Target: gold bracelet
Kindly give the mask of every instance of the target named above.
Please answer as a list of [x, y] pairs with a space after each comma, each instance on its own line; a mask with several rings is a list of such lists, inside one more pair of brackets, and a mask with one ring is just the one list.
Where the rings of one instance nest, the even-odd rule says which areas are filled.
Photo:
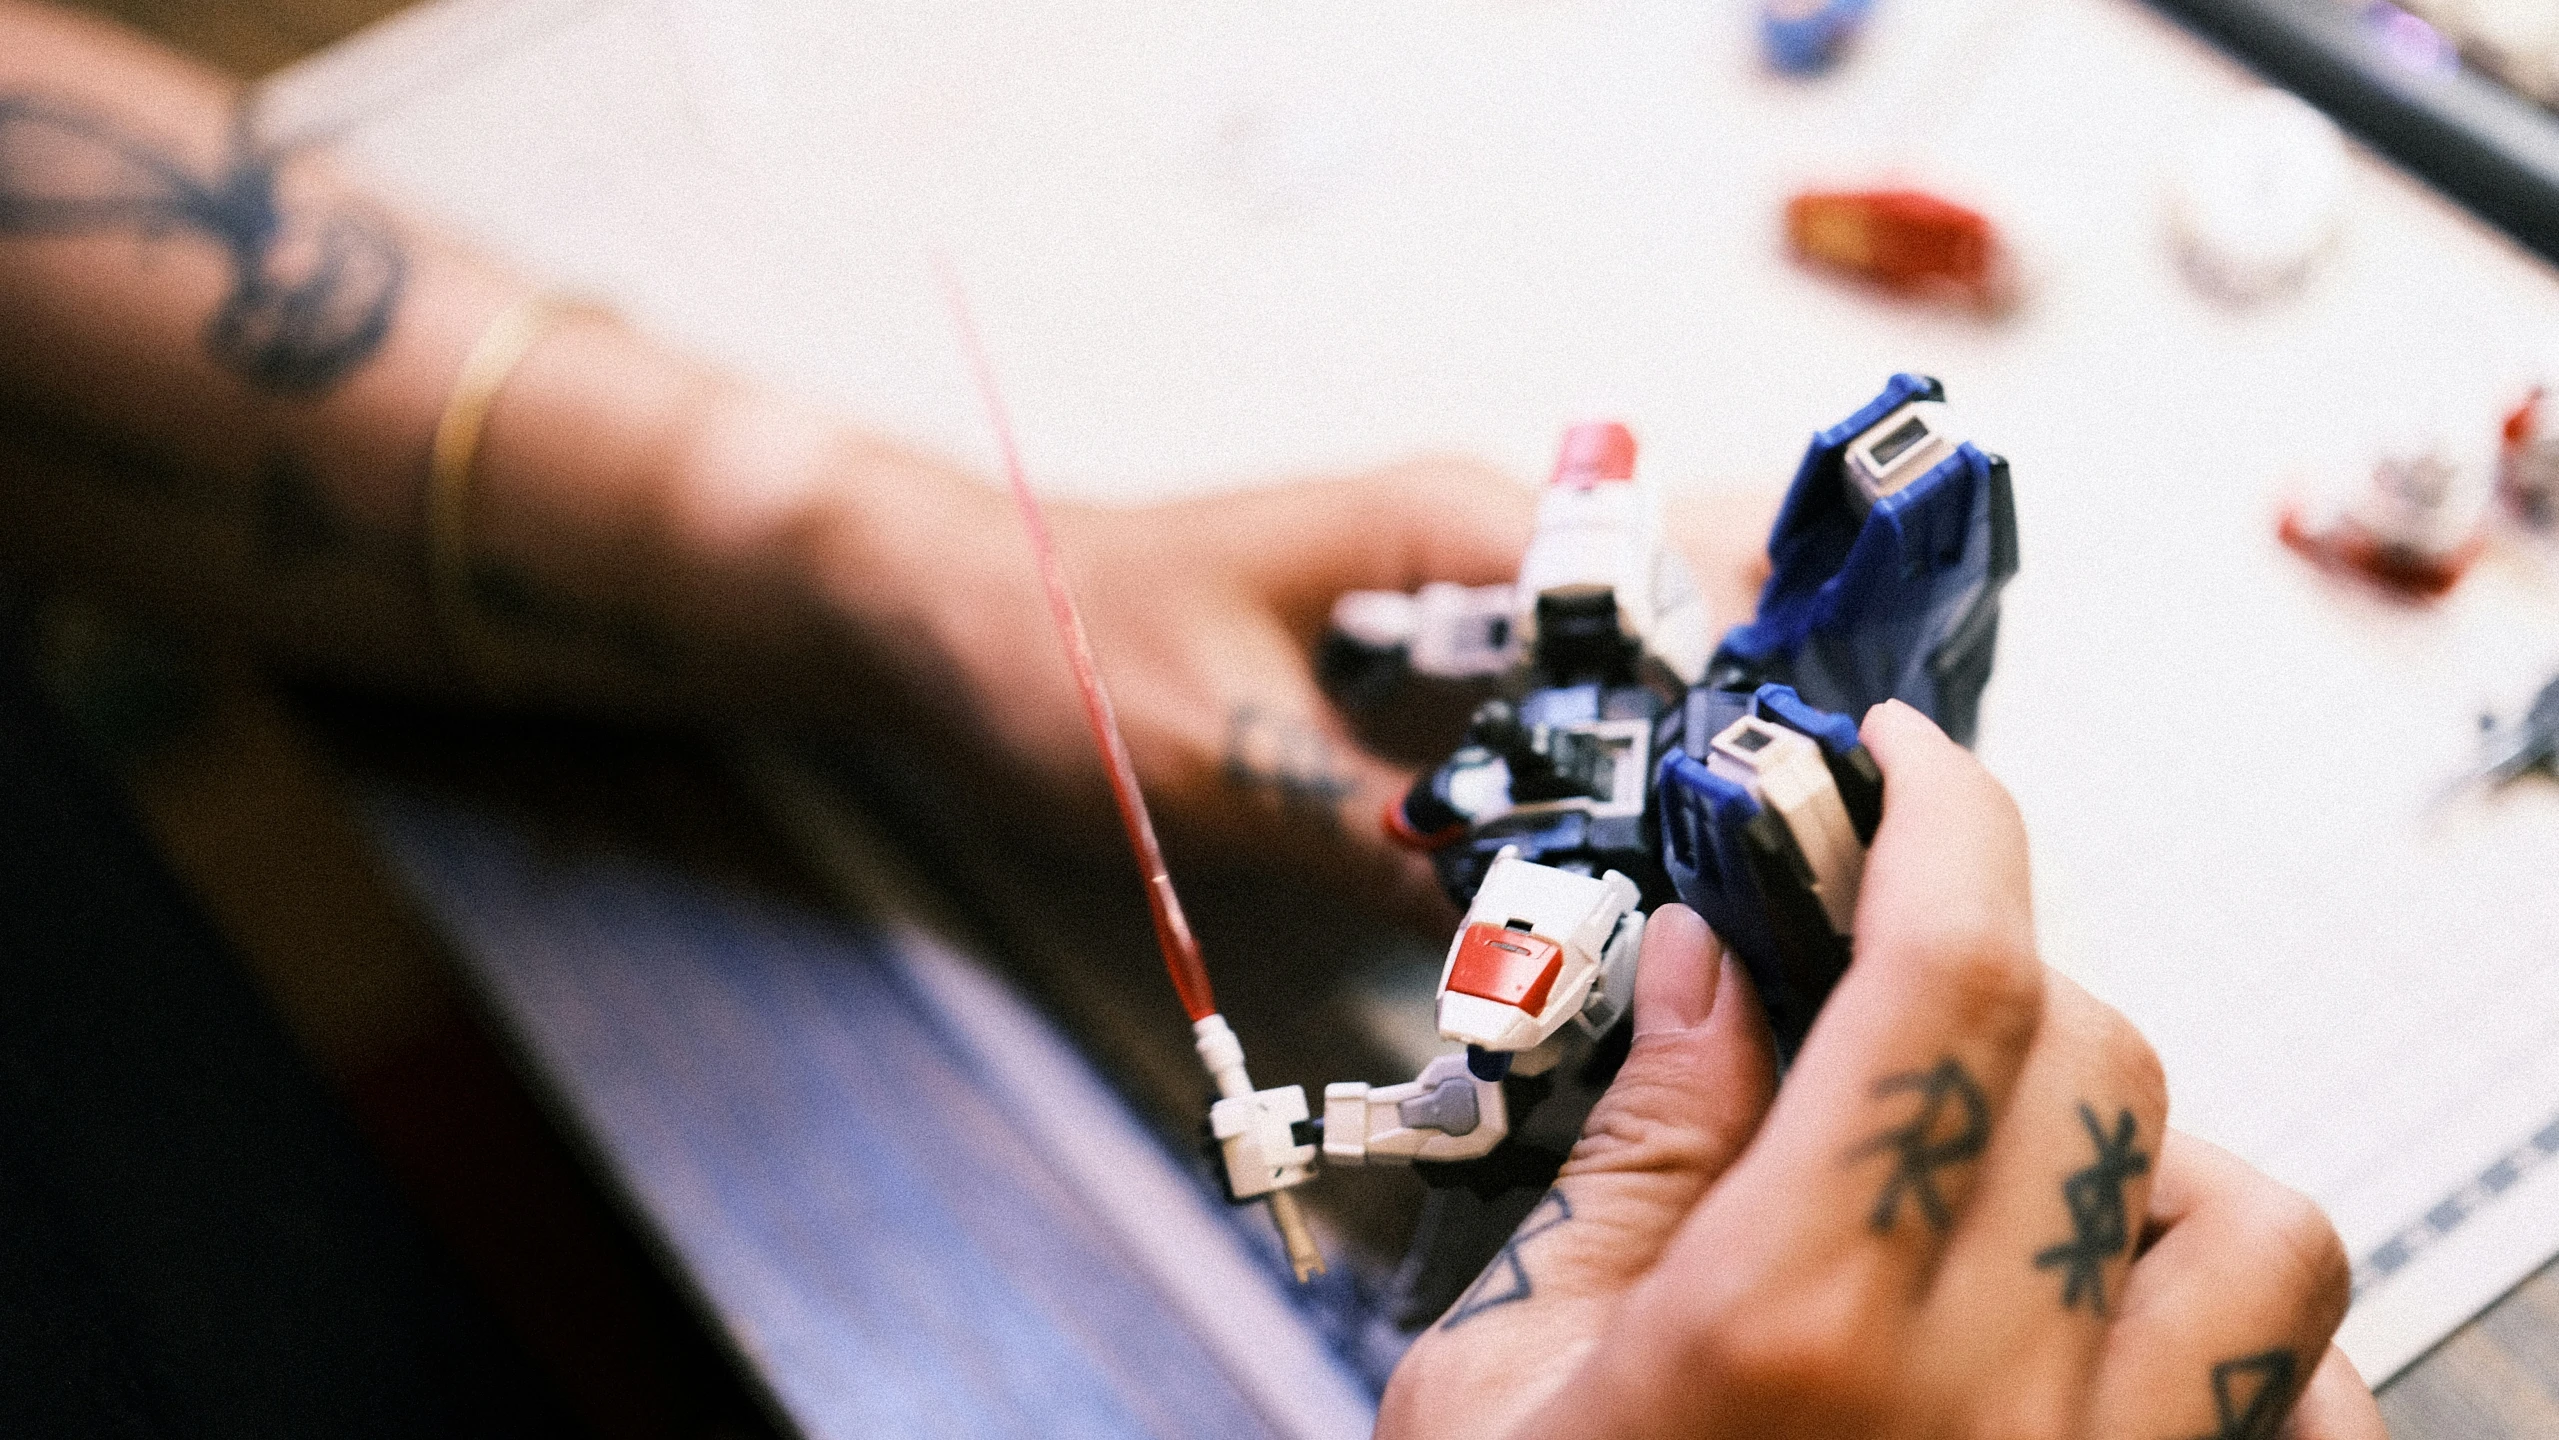
[[599, 313], [596, 306], [546, 291], [516, 300], [490, 321], [466, 356], [440, 415], [430, 448], [426, 524], [427, 577], [430, 603], [444, 638], [467, 675], [479, 673], [489, 648], [475, 597], [467, 532], [472, 475], [490, 412], [503, 385], [533, 346], [558, 324], [576, 315]]

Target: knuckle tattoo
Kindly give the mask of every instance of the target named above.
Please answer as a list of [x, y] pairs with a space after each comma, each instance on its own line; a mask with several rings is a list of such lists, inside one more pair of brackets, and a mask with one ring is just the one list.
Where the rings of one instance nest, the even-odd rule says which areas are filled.
[[1273, 796], [1288, 813], [1327, 824], [1339, 823], [1339, 807], [1356, 789], [1330, 739], [1314, 725], [1282, 716], [1253, 703], [1235, 706], [1229, 711], [1220, 768], [1224, 781], [1236, 790]]
[[2211, 1370], [2210, 1381], [2217, 1428], [2190, 1440], [2276, 1440], [2299, 1388], [2299, 1361], [2289, 1349], [2276, 1348], [2219, 1362]]
[[1524, 1219], [1492, 1261], [1443, 1316], [1436, 1328], [1443, 1332], [1454, 1330], [1485, 1312], [1532, 1298], [1535, 1292], [1534, 1279], [1522, 1253], [1529, 1244], [1573, 1218], [1573, 1208], [1567, 1195], [1560, 1187], [1548, 1190]]
[[1877, 1235], [1893, 1233], [1905, 1208], [1917, 1215], [1925, 1228], [1942, 1236], [1954, 1226], [1954, 1208], [1940, 1185], [1941, 1172], [1970, 1165], [1984, 1152], [1991, 1130], [1990, 1105], [1980, 1085], [1956, 1059], [1946, 1055], [1931, 1069], [1885, 1076], [1872, 1087], [1875, 1099], [1890, 1102], [1910, 1096], [1905, 1117], [1861, 1142], [1849, 1152], [1852, 1163], [1879, 1153], [1893, 1157], [1893, 1167], [1869, 1212], [1868, 1226]]
[[2104, 1269], [2109, 1261], [2130, 1251], [2134, 1234], [2125, 1198], [2128, 1185], [2150, 1169], [2150, 1156], [2137, 1147], [2138, 1125], [2130, 1108], [2119, 1108], [2111, 1122], [2101, 1120], [2098, 1111], [2084, 1102], [2078, 1106], [2078, 1119], [2094, 1151], [2094, 1159], [2062, 1181], [2061, 1194], [2073, 1232], [2070, 1238], [2043, 1248], [2033, 1257], [2036, 1269], [2059, 1269], [2063, 1275], [2062, 1306], [2073, 1310], [2084, 1300], [2096, 1317], [2108, 1315]]

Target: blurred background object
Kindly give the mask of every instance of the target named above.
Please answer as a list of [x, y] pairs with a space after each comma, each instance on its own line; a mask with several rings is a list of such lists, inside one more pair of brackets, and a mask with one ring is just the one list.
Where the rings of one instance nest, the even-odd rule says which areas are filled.
[[2559, 258], [2559, 114], [2551, 110], [2553, 38], [2559, 27], [2553, 8], [2536, 0], [2427, 0], [2404, 9], [2385, 0], [2150, 0], [2154, 4], [2325, 112], [2359, 137], [2546, 257]]
[[69, 0], [70, 8], [83, 9], [124, 22], [235, 75], [250, 79], [277, 70], [407, 6], [410, 0]]

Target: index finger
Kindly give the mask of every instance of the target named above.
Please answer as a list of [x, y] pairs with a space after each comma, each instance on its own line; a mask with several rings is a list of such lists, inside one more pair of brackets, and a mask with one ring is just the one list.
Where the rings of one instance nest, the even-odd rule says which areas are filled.
[[2034, 945], [2030, 872], [2023, 821], [2011, 797], [1980, 761], [1914, 708], [1893, 699], [1869, 711], [1860, 734], [1885, 779], [1885, 806], [1860, 884], [1853, 962], [1808, 1038], [1798, 1073], [1813, 1073], [1898, 1036], [1981, 1030], [2014, 1056], [2023, 1056], [2041, 1011], [2041, 968]]

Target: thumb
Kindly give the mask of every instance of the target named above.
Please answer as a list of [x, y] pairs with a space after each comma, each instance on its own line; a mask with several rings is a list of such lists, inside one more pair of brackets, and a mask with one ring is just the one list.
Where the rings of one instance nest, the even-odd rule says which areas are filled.
[[1415, 1346], [1397, 1372], [1381, 1410], [1380, 1435], [1459, 1433], [1419, 1403], [1424, 1393], [1469, 1395], [1464, 1434], [1506, 1434], [1554, 1395], [1584, 1362], [1625, 1290], [1650, 1269], [1689, 1213], [1746, 1146], [1766, 1112], [1774, 1092], [1774, 1058], [1762, 1012], [1747, 979], [1692, 910], [1671, 904], [1651, 916], [1638, 965], [1634, 1044], [1617, 1078], [1595, 1108], [1555, 1184], [1476, 1283]]
[[1650, 916], [1638, 966], [1633, 1045], [1617, 1077], [1589, 1115], [1581, 1138], [1558, 1176], [1580, 1212], [1607, 1218], [1608, 1244], [1592, 1249], [1583, 1262], [1618, 1286], [1630, 1283], [1653, 1265], [1677, 1226], [1740, 1155], [1766, 1115], [1776, 1089], [1774, 1053], [1761, 1007], [1746, 974], [1693, 910], [1673, 903]]

